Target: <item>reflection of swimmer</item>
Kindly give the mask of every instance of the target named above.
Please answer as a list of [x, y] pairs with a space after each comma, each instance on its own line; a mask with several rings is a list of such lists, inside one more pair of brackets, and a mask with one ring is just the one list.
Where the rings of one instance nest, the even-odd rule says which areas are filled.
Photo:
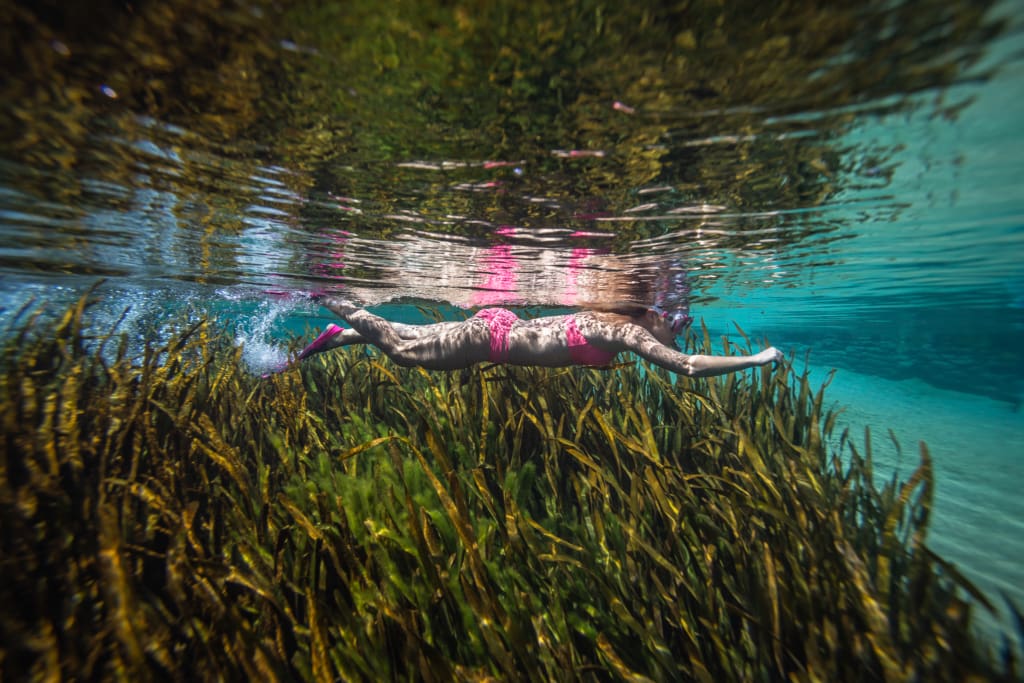
[[355, 344], [373, 344], [397, 364], [436, 370], [460, 369], [484, 362], [555, 367], [578, 365], [608, 366], [620, 352], [631, 351], [648, 361], [673, 372], [693, 377], [715, 376], [780, 361], [783, 356], [774, 346], [752, 356], [712, 356], [683, 354], [676, 345], [675, 339], [693, 321], [685, 311], [642, 307], [623, 308], [613, 312], [593, 311], [523, 320], [510, 311], [500, 308], [485, 309], [465, 321], [418, 325], [391, 323], [340, 298], [327, 296], [320, 299], [320, 303], [346, 321], [352, 329], [331, 325], [308, 347], [301, 352], [299, 359], [334, 348]]

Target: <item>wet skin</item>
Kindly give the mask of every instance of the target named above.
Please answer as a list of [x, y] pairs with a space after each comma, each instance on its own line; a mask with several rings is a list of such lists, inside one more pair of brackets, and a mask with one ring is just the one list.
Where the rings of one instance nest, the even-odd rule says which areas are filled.
[[[597, 348], [615, 354], [630, 350], [648, 361], [673, 372], [693, 377], [715, 376], [780, 361], [784, 357], [774, 346], [752, 356], [716, 356], [683, 354], [675, 345], [675, 335], [660, 315], [650, 310], [636, 317], [597, 312], [582, 312], [567, 316], [551, 316], [517, 321], [511, 326], [508, 336], [508, 364], [559, 367], [574, 365], [566, 334], [568, 319], [575, 316], [576, 326], [587, 342]], [[318, 302], [349, 324], [352, 329], [342, 330], [315, 352], [355, 344], [371, 344], [382, 350], [396, 364], [435, 370], [459, 369], [490, 360], [491, 334], [488, 322], [481, 318], [424, 325], [410, 325], [390, 322], [337, 297], [324, 297]]]

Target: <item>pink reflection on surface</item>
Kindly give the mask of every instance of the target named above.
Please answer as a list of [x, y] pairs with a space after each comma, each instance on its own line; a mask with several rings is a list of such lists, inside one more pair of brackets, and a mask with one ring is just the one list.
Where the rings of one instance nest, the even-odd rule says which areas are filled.
[[[470, 296], [470, 306], [489, 306], [507, 303], [517, 295], [519, 265], [512, 251], [512, 246], [508, 244], [499, 244], [486, 249], [480, 260], [480, 269], [487, 273], [487, 277]], [[514, 226], [503, 225], [495, 230], [495, 234], [505, 237], [514, 236], [517, 232]]]
[[595, 249], [585, 248], [574, 248], [571, 253], [568, 264], [566, 281], [561, 303], [565, 305], [574, 305], [581, 299], [578, 285], [578, 281], [586, 258], [596, 253]]

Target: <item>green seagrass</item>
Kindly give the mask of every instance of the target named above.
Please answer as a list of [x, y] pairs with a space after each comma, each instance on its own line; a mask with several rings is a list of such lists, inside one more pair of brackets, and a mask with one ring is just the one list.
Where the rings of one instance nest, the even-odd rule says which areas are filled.
[[0, 393], [4, 434], [0, 456], [0, 600], [0, 677], [132, 679], [407, 680], [947, 680], [1015, 678], [1014, 657], [996, 658], [970, 631], [972, 609], [992, 609], [984, 595], [928, 548], [926, 534], [934, 484], [928, 449], [920, 446], [920, 465], [906, 482], [874, 483], [869, 448], [862, 456], [844, 434], [842, 453], [828, 446], [835, 419], [824, 394], [787, 366], [708, 380], [687, 380], [643, 365], [625, 364], [610, 371], [485, 367], [450, 374], [404, 369], [364, 351], [336, 352], [264, 381], [247, 374], [238, 349], [203, 322], [133, 357], [124, 339], [89, 337], [84, 330], [85, 298], [44, 332], [27, 312], [5, 346]]

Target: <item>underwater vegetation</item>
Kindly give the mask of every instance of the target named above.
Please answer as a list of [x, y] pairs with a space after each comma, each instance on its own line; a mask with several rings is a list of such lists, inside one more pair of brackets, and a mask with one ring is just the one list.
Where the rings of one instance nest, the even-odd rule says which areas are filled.
[[27, 309], [4, 345], [0, 410], [0, 677], [6, 680], [110, 679], [407, 680], [1009, 680], [1019, 676], [1009, 644], [998, 657], [971, 632], [972, 610], [992, 607], [953, 567], [927, 549], [927, 528], [934, 484], [927, 447], [909, 480], [876, 485], [869, 446], [862, 452], [844, 435], [844, 454], [828, 451], [836, 414], [825, 409], [825, 394], [787, 366], [706, 380], [678, 378], [650, 367], [627, 364], [610, 371], [483, 367], [449, 374], [403, 369], [363, 351], [337, 352], [263, 381], [250, 375], [229, 340], [204, 321], [136, 355], [116, 332], [96, 337], [84, 324], [85, 298], [53, 325], [41, 326]]

